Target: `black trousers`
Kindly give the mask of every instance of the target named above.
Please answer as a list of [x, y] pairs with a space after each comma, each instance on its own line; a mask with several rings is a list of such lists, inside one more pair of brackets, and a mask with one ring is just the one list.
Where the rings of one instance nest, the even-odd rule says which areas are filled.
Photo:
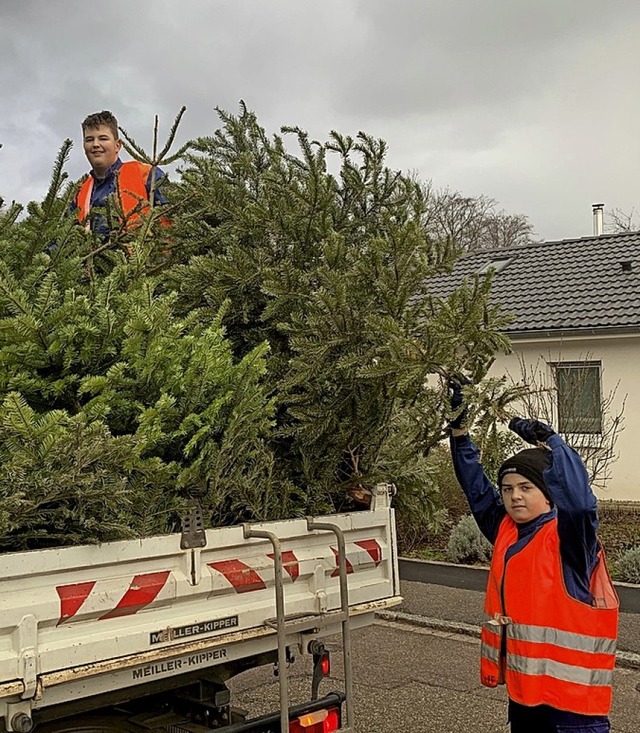
[[607, 716], [589, 716], [566, 712], [547, 706], [538, 706], [532, 707], [524, 706], [509, 700], [509, 718], [511, 733], [610, 733], [610, 723]]

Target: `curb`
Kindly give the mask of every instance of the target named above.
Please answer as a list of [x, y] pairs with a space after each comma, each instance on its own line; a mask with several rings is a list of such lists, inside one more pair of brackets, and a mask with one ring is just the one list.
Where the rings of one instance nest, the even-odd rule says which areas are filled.
[[386, 621], [401, 623], [413, 626], [432, 629], [444, 632], [460, 634], [473, 637], [480, 638], [480, 627], [474, 625], [461, 622], [453, 622], [404, 612], [384, 610], [376, 611], [376, 618]]
[[[453, 633], [480, 638], [480, 626], [460, 622], [453, 622], [419, 615], [396, 611], [381, 610], [376, 612], [375, 617], [384, 621], [394, 622], [424, 628], [428, 628], [447, 633]], [[616, 667], [640, 670], [640, 654], [628, 651], [618, 650], [616, 654]]]
[[[400, 557], [398, 560], [400, 580], [435, 584], [465, 590], [485, 592], [488, 576], [488, 567], [463, 565], [437, 561], [428, 561], [411, 558]], [[640, 614], [640, 584], [633, 584], [621, 582], [613, 582], [620, 601], [620, 612]]]

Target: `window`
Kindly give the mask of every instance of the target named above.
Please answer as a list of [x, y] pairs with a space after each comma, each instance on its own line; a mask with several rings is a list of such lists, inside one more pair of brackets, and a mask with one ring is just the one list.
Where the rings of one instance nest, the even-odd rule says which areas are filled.
[[557, 390], [558, 428], [560, 433], [585, 434], [599, 434], [602, 430], [601, 366], [601, 362], [564, 362], [553, 365]]

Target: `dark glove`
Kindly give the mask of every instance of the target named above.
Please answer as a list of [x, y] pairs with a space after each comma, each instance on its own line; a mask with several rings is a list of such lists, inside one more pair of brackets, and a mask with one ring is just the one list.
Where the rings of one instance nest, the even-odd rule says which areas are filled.
[[509, 428], [527, 442], [531, 444], [535, 445], [539, 442], [545, 442], [550, 436], [556, 434], [551, 426], [537, 420], [513, 417], [509, 423]]
[[[456, 412], [463, 406], [464, 400], [462, 389], [462, 385], [458, 380], [450, 379], [448, 385], [450, 392], [450, 404], [452, 412]], [[462, 429], [467, 416], [466, 406], [454, 419], [449, 422], [449, 427], [453, 429]]]

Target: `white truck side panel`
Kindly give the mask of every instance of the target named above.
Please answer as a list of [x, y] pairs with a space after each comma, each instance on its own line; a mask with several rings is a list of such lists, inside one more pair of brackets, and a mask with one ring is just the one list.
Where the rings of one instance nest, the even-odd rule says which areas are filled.
[[[181, 551], [179, 534], [114, 543], [0, 555], [0, 717], [6, 713], [6, 702], [31, 699], [34, 706], [53, 705], [70, 694], [85, 696], [147, 681], [148, 676], [169, 676], [275, 648], [275, 631], [264, 622], [275, 617], [274, 567], [271, 543], [264, 539], [245, 539], [242, 526], [208, 530], [206, 548]], [[345, 533], [350, 608], [370, 621], [374, 609], [399, 603], [393, 515], [388, 498], [379, 495], [373, 510], [321, 518], [339, 526]], [[251, 525], [277, 534], [283, 550], [286, 616], [321, 614], [334, 632], [340, 625], [329, 621], [340, 609], [336, 535], [323, 531], [308, 532], [305, 518]]]

